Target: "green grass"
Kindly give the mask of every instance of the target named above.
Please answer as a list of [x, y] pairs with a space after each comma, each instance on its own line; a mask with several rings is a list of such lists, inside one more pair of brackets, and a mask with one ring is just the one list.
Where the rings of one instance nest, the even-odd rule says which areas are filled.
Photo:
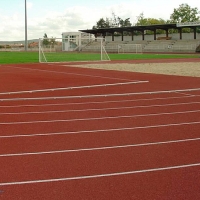
[[[197, 54], [146, 54], [109, 54], [110, 59], [113, 60], [125, 60], [146, 59], [166, 59], [177, 58], [175, 59], [184, 58], [196, 58], [200, 56]], [[0, 52], [0, 64], [7, 64], [28, 63], [38, 63], [39, 61], [38, 56], [39, 58], [38, 52]], [[49, 61], [75, 61], [79, 61], [100, 60], [100, 54], [92, 53], [93, 54], [83, 53], [68, 53], [64, 52], [66, 53], [49, 53], [47, 56], [48, 59], [49, 57]]]
[[0, 64], [9, 64], [26, 63], [37, 63], [38, 61], [38, 52], [0, 52]]
[[94, 61], [102, 59], [100, 57], [100, 53], [90, 53], [92, 54], [86, 53], [78, 53], [62, 52], [56, 53], [52, 52], [51, 54], [51, 52], [47, 53], [47, 52], [45, 53], [46, 59], [50, 62], [58, 62], [75, 61]]

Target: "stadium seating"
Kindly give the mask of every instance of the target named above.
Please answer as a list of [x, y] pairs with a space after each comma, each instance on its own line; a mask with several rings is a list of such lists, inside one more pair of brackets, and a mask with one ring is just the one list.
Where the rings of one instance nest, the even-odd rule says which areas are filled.
[[[117, 53], [118, 51], [118, 45], [123, 44], [141, 44], [142, 46], [142, 52], [147, 52], [168, 53], [172, 52], [181, 53], [195, 53], [197, 46], [199, 46], [200, 44], [200, 40], [180, 40], [158, 39], [160, 40], [144, 41], [146, 40], [140, 41], [111, 41], [105, 42], [105, 48], [108, 53]], [[99, 46], [98, 42], [93, 42], [83, 48], [82, 51], [91, 51], [96, 52], [99, 47]]]
[[107, 42], [106, 44], [106, 48], [107, 52], [117, 52], [117, 45], [120, 44], [141, 44], [143, 49], [143, 52], [157, 52], [166, 53], [170, 52], [183, 53], [195, 53], [197, 46], [200, 45], [200, 40], [165, 40], [159, 39], [161, 40], [143, 41], [133, 41], [127, 42], [129, 41], [123, 42]]

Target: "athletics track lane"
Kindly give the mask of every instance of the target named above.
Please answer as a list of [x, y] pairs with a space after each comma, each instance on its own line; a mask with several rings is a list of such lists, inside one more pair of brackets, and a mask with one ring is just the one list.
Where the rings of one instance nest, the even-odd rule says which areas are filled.
[[[176, 165], [180, 166], [194, 162], [199, 162], [199, 141], [196, 139], [199, 135], [199, 124], [184, 124], [186, 125], [163, 127], [156, 127], [147, 129], [123, 130], [113, 132], [77, 134], [47, 136], [37, 137], [29, 138], [31, 137], [7, 138], [0, 138], [6, 146], [0, 150], [7, 151], [1, 153], [10, 153], [46, 151], [66, 149], [89, 148], [117, 145], [136, 144], [141, 143], [154, 142], [192, 138], [195, 141], [185, 141], [174, 143], [111, 149], [91, 151], [72, 152], [56, 154], [28, 155], [24, 156], [2, 157], [0, 159], [4, 169], [1, 173], [2, 181], [17, 181], [34, 180], [41, 178], [45, 179], [74, 176], [80, 176], [96, 174], [111, 173], [128, 170], [138, 170], [171, 166]], [[200, 195], [198, 194], [199, 176], [199, 166], [189, 166], [191, 167], [134, 174], [87, 179], [18, 185], [0, 187], [1, 191], [1, 197], [13, 199], [17, 195], [24, 199], [121, 199], [167, 199], [180, 198], [198, 199]], [[163, 123], [174, 123], [187, 122], [190, 120], [199, 120], [199, 112], [186, 114], [187, 113], [179, 114], [170, 118], [162, 115], [156, 118], [152, 116], [146, 121], [137, 118], [132, 121], [128, 121], [120, 119], [108, 121], [108, 125], [100, 121], [98, 125], [92, 124], [93, 128], [100, 126], [107, 128], [121, 124], [125, 126], [129, 126], [133, 124], [142, 127], [151, 125], [156, 122]], [[44, 127], [26, 126], [11, 128], [12, 124], [4, 130], [5, 134], [19, 134], [21, 129], [21, 134], [35, 134], [32, 132], [49, 132], [54, 127], [48, 124], [51, 128]], [[177, 106], [167, 106], [168, 112], [191, 110], [198, 110], [198, 96], [189, 98], [193, 98], [194, 104], [184, 105], [180, 105], [180, 100], [186, 102], [189, 94], [176, 94], [175, 95], [184, 98], [177, 101]], [[137, 114], [146, 114], [152, 112], [160, 113], [166, 111], [166, 108], [139, 108], [125, 110], [109, 113], [115, 116], [124, 114], [123, 111], [128, 114], [132, 113]], [[77, 131], [85, 127], [88, 128], [84, 123], [78, 123], [77, 127], [72, 126], [71, 128]], [[49, 119], [54, 118], [58, 119], [59, 115], [51, 116], [45, 113], [44, 118]], [[16, 102], [2, 102], [1, 105], [9, 104], [16, 105]], [[10, 149], [5, 147], [10, 147], [11, 144], [18, 146]], [[71, 117], [77, 117], [77, 112], [75, 112]], [[105, 112], [101, 112], [100, 116], [105, 116]], [[27, 117], [27, 121], [35, 120]], [[142, 106], [136, 103], [132, 106]], [[12, 115], [10, 120], [16, 120]], [[131, 106], [129, 103], [122, 106]], [[70, 125], [65, 127], [70, 130]], [[199, 85], [197, 80], [195, 87]], [[151, 105], [147, 101], [146, 106]], [[62, 114], [61, 117], [69, 117]], [[9, 120], [3, 117], [1, 120]], [[116, 108], [121, 105], [117, 103]], [[1, 128], [7, 126], [2, 124]], [[26, 107], [21, 110], [26, 111]], [[165, 103], [159, 101], [160, 104]], [[90, 113], [93, 117], [94, 113]], [[54, 141], [58, 141], [57, 145]], [[112, 106], [112, 103], [107, 106]]]
[[[21, 67], [9, 66], [11, 73], [7, 73], [5, 74], [1, 72], [1, 79], [2, 83], [0, 87], [1, 92], [0, 96], [5, 98], [26, 97], [39, 97], [48, 96], [48, 91], [43, 92], [29, 93], [8, 94], [7, 92], [18, 91], [22, 91], [42, 89], [65, 88], [67, 89], [60, 91], [60, 90], [51, 91], [53, 97], [60, 96], [58, 97], [67, 96], [77, 96], [101, 94], [109, 94], [114, 92], [119, 93], [144, 92], [146, 91], [173, 90], [194, 88], [194, 85], [198, 82], [199, 78], [187, 77], [187, 83], [184, 78], [175, 76], [164, 76], [160, 75], [135, 73], [114, 71], [99, 70], [78, 68], [74, 67], [69, 68], [60, 66], [52, 66], [52, 69], [48, 69], [50, 65], [42, 65], [41, 67], [45, 71], [42, 71], [33, 65], [29, 67], [23, 66]], [[106, 88], [105, 84], [115, 84], [131, 82], [136, 82], [138, 81], [149, 81], [148, 83], [132, 84], [124, 85], [116, 87], [117, 86], [107, 87]], [[99, 83], [103, 87], [96, 87], [70, 89], [70, 87], [83, 86], [99, 85]], [[1, 71], [9, 69], [3, 69], [6, 67], [2, 67]], [[15, 71], [19, 74], [16, 77]], [[7, 94], [2, 95], [3, 92], [7, 93]], [[72, 74], [72, 69], [74, 71]]]

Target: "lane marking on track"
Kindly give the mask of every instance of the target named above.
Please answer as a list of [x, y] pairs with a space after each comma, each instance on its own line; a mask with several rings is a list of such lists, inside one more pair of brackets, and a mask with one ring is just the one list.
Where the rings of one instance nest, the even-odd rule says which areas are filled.
[[31, 134], [27, 134], [9, 135], [0, 135], [0, 139], [7, 138], [11, 138], [26, 137], [30, 137], [47, 136], [63, 135], [72, 134], [80, 134], [93, 133], [112, 132], [121, 131], [132, 130], [145, 129], [156, 128], [160, 128], [174, 126], [178, 126], [195, 125], [199, 125], [200, 123], [200, 121], [196, 121], [192, 122], [184, 122], [180, 123], [166, 124], [161, 124], [148, 126], [130, 127], [115, 128], [109, 129], [103, 129], [89, 130], [73, 131], [59, 132], [45, 133]]
[[181, 92], [177, 92], [177, 94], [179, 94], [187, 96], [192, 96], [192, 97], [196, 95], [185, 93]]
[[199, 91], [200, 89], [200, 88], [190, 88], [190, 89], [172, 90], [154, 91], [139, 92], [127, 93], [121, 93], [103, 94], [90, 95], [72, 96], [57, 96], [39, 97], [32, 97], [16, 98], [12, 98], [0, 99], [0, 101], [16, 101], [33, 100], [50, 100], [65, 99], [88, 98], [105, 97], [113, 97], [124, 96], [139, 95], [156, 94], [174, 93], [179, 92], [186, 92]]
[[20, 153], [4, 154], [0, 154], [0, 157], [9, 157], [22, 156], [37, 155], [50, 154], [67, 153], [75, 152], [90, 151], [108, 150], [111, 149], [128, 148], [134, 147], [149, 146], [161, 145], [165, 144], [180, 143], [195, 141], [196, 141], [200, 140], [200, 138], [188, 138], [190, 139], [174, 140], [159, 142], [154, 142], [148, 143], [134, 144], [124, 145], [112, 146], [108, 146], [92, 148], [73, 149], [63, 150], [50, 151], [38, 152], [30, 152]]
[[18, 115], [35, 114], [41, 114], [58, 113], [76, 112], [94, 111], [98, 111], [113, 110], [129, 109], [142, 108], [162, 107], [174, 106], [189, 105], [196, 104], [200, 104], [200, 102], [188, 102], [186, 103], [181, 103], [165, 104], [161, 104], [145, 105], [133, 106], [121, 107], [117, 107], [99, 108], [84, 109], [64, 110], [53, 110], [43, 111], [25, 112], [12, 112], [0, 113], [0, 115]]
[[156, 116], [167, 115], [185, 114], [192, 113], [196, 113], [200, 112], [200, 110], [188, 110], [190, 111], [173, 112], [158, 113], [142, 114], [135, 115], [119, 116], [102, 117], [90, 118], [84, 118], [68, 119], [50, 120], [27, 121], [9, 122], [1, 122], [0, 125], [8, 125], [25, 124], [32, 124], [37, 123], [35, 124], [42, 123], [49, 123], [66, 122], [84, 121], [101, 120], [112, 119], [129, 118], [146, 117]]
[[95, 104], [103, 104], [107, 103], [130, 102], [152, 101], [157, 100], [181, 99], [189, 98], [200, 97], [200, 95], [192, 95], [188, 96], [181, 96], [175, 97], [157, 98], [148, 98], [124, 100], [125, 99], [120, 100], [104, 101], [96, 101], [78, 102], [61, 103], [57, 103], [39, 104], [27, 104], [9, 105], [0, 105], [0, 108], [10, 108], [33, 107], [39, 107], [56, 106], [74, 105], [78, 105]]
[[105, 79], [117, 80], [121, 80], [132, 81], [131, 79], [115, 78], [116, 77], [102, 76], [96, 75], [84, 74], [68, 72], [62, 72], [51, 70], [45, 70], [39, 69], [27, 68], [12, 66], [7, 66], [5, 67], [16, 68], [25, 70], [36, 71], [43, 72], [59, 74], [73, 75], [80, 76], [93, 77], [91, 78], [95, 77]]
[[0, 95], [4, 95], [21, 94], [31, 93], [42, 92], [47, 92], [52, 91], [50, 92], [57, 91], [67, 90], [78, 89], [85, 89], [90, 88], [103, 87], [125, 85], [138, 84], [143, 83], [147, 83], [150, 81], [133, 81], [131, 82], [123, 82], [119, 83], [105, 84], [93, 85], [79, 86], [75, 86], [60, 88], [52, 88], [36, 90], [17, 91], [13, 92], [4, 92], [0, 93]]
[[145, 173], [163, 171], [177, 169], [190, 168], [195, 167], [199, 167], [200, 165], [200, 163], [193, 163], [191, 164], [186, 164], [182, 165], [170, 166], [158, 168], [153, 168], [140, 170], [132, 171], [118, 172], [103, 174], [89, 175], [73, 177], [58, 178], [50, 179], [33, 180], [27, 181], [8, 182], [6, 182], [0, 183], [0, 186], [6, 186], [17, 185], [32, 184], [45, 183], [54, 182], [69, 181], [74, 180], [93, 179], [109, 177], [118, 176], [129, 175], [134, 174]]

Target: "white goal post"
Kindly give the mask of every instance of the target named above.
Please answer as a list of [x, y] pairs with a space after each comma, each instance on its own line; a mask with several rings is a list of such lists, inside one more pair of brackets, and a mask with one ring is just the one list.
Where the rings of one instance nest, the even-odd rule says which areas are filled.
[[135, 54], [139, 53], [142, 53], [143, 51], [142, 44], [118, 44], [118, 53], [137, 53]]
[[57, 62], [88, 61], [110, 61], [110, 59], [105, 49], [105, 42], [103, 38], [82, 38], [75, 36], [76, 37], [56, 38], [40, 38], [39, 41], [39, 61], [40, 63], [47, 62]]

